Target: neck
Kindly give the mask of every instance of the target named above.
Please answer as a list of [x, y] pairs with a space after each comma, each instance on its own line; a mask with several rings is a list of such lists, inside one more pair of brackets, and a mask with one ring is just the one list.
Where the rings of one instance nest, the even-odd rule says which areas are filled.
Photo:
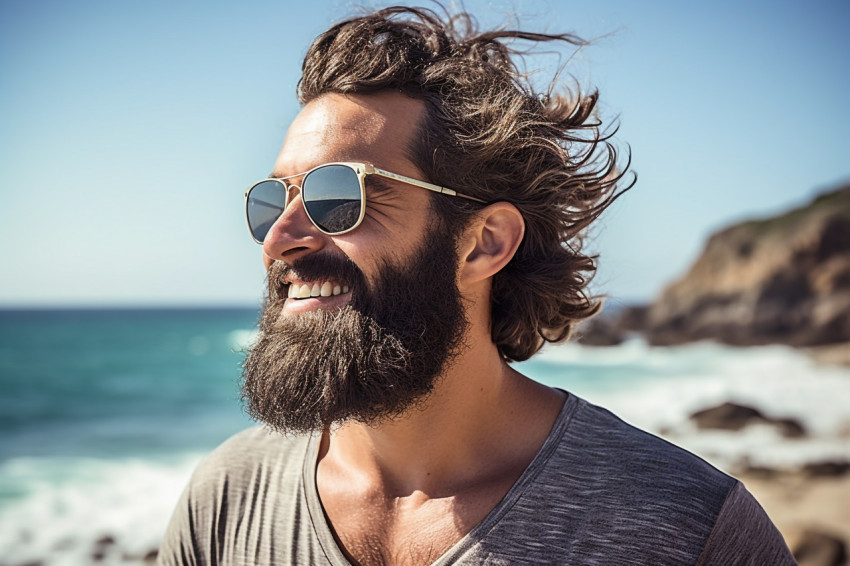
[[474, 482], [499, 481], [507, 475], [518, 477], [537, 452], [551, 429], [563, 402], [563, 394], [532, 381], [508, 366], [487, 336], [482, 340], [475, 340], [436, 381], [434, 391], [427, 399], [400, 418], [372, 426], [359, 423], [348, 423], [325, 434], [320, 455], [321, 466], [338, 471], [345, 470], [379, 488], [387, 497], [401, 497], [418, 491], [434, 498], [458, 491]]

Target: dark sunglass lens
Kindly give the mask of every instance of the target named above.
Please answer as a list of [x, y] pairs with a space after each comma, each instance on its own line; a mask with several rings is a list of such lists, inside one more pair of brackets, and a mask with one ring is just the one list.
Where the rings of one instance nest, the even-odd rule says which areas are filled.
[[341, 165], [330, 165], [314, 170], [302, 180], [302, 198], [309, 216], [320, 229], [329, 233], [341, 232], [352, 228], [357, 222], [361, 213], [361, 195], [359, 182], [356, 172], [349, 167]]
[[246, 207], [247, 218], [251, 233], [256, 240], [262, 242], [274, 223], [280, 216], [285, 208], [286, 202], [286, 191], [281, 182], [268, 180], [260, 182], [249, 191]]

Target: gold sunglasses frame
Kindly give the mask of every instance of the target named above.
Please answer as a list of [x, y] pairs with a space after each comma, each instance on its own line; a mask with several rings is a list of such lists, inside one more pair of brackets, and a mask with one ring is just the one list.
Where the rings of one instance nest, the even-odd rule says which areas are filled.
[[255, 237], [248, 218], [249, 195], [254, 188], [260, 184], [269, 181], [276, 181], [282, 185], [286, 194], [285, 207], [281, 215], [289, 205], [291, 188], [296, 188], [301, 191], [301, 186], [287, 183], [288, 179], [300, 177], [306, 178], [309, 174], [317, 170], [328, 166], [337, 165], [345, 166], [354, 171], [358, 178], [361, 203], [359, 217], [352, 227], [336, 232], [329, 232], [321, 228], [311, 216], [302, 198], [302, 203], [305, 213], [312, 224], [322, 233], [331, 236], [341, 235], [352, 231], [360, 225], [365, 215], [366, 203], [365, 178], [370, 175], [376, 175], [441, 194], [462, 198], [487, 205], [487, 201], [457, 192], [451, 189], [433, 184], [380, 169], [369, 163], [357, 162], [329, 162], [317, 166], [305, 172], [278, 178], [270, 177], [252, 184], [244, 194], [246, 219], [252, 238], [259, 244], [264, 243]]

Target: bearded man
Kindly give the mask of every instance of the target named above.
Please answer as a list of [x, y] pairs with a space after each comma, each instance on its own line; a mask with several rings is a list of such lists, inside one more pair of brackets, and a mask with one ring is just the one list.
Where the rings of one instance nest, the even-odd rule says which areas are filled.
[[565, 340], [574, 324], [600, 308], [583, 290], [595, 264], [581, 252], [580, 234], [618, 194], [617, 155], [593, 117], [597, 95], [538, 93], [517, 69], [505, 40], [580, 43], [575, 36], [506, 31], [477, 33], [467, 14], [444, 19], [430, 10], [395, 7], [336, 24], [314, 41], [306, 56], [298, 91], [303, 108], [290, 127], [270, 178], [254, 184], [246, 194], [247, 221], [268, 269], [268, 297], [260, 324], [260, 336], [245, 361], [243, 395], [251, 415], [266, 424], [230, 438], [200, 465], [176, 509], [159, 555], [160, 564], [761, 564], [794, 564], [780, 535], [743, 485], [695, 457], [566, 392], [541, 385], [514, 370], [508, 363], [529, 358], [546, 342]]

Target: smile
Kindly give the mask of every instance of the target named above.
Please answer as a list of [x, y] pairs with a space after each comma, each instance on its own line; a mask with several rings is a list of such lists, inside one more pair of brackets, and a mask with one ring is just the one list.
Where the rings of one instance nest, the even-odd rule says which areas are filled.
[[299, 284], [294, 282], [290, 283], [287, 297], [293, 299], [304, 299], [316, 297], [325, 297], [336, 296], [344, 293], [348, 293], [349, 289], [348, 285], [341, 285], [335, 282], [327, 281], [322, 282], [308, 282]]

